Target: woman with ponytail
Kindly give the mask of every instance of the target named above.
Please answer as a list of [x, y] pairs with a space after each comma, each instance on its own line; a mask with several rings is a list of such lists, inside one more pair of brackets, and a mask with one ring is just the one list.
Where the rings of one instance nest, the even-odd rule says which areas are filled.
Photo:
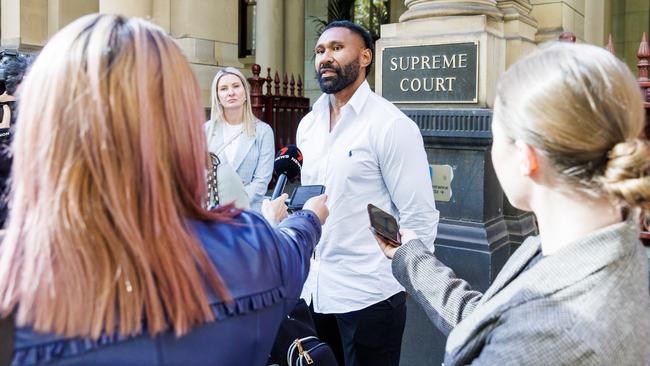
[[494, 107], [492, 159], [497, 176], [508, 199], [517, 208], [535, 213], [539, 226], [539, 236], [529, 237], [509, 259], [485, 294], [471, 290], [469, 285], [443, 264], [409, 230], [402, 233], [402, 246], [396, 250], [378, 237], [379, 244], [386, 256], [393, 259], [393, 273], [441, 330], [448, 335], [444, 365], [650, 365], [650, 303], [647, 254], [639, 241], [639, 212], [650, 208], [650, 143], [639, 138], [645, 123], [639, 88], [634, 77], [625, 65], [604, 49], [587, 45], [559, 43], [543, 47], [516, 63], [500, 78]]

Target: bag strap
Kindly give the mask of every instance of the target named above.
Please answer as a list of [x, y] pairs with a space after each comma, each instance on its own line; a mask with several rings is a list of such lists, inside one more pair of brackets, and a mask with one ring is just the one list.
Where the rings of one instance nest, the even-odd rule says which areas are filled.
[[217, 155], [221, 154], [225, 149], [225, 148], [231, 144], [242, 134], [243, 134], [243, 128], [237, 133], [236, 133], [227, 140], [224, 143], [224, 144], [219, 147], [214, 154]]
[[216, 154], [210, 153], [211, 163], [210, 171], [208, 173], [208, 188], [207, 209], [211, 209], [215, 207], [219, 204], [218, 183], [217, 175], [218, 169], [219, 164], [220, 166], [220, 160]]
[[[0, 350], [3, 350], [0, 354], [0, 366], [10, 366], [12, 361], [13, 356], [14, 344], [14, 319], [13, 313], [4, 319], [0, 319]], [[6, 353], [4, 350], [9, 350]]]

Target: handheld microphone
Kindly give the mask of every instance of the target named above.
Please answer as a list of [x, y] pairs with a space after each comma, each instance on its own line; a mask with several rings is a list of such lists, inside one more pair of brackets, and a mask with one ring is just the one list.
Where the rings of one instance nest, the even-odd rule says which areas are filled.
[[300, 175], [303, 159], [302, 154], [296, 145], [288, 145], [278, 151], [274, 163], [274, 171], [279, 177], [272, 195], [271, 200], [275, 199], [281, 195], [286, 185], [287, 179], [293, 180]]

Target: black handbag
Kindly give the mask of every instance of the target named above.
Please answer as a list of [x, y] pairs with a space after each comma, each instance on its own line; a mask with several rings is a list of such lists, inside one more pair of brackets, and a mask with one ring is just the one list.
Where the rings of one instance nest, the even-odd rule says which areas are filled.
[[320, 366], [338, 366], [334, 353], [328, 344], [322, 341], [317, 337], [313, 320], [308, 307], [305, 301], [301, 299], [282, 322], [278, 331], [271, 353], [271, 363], [283, 366], [303, 366], [307, 365]]
[[13, 357], [14, 343], [14, 327], [13, 314], [3, 319], [0, 319], [0, 366], [10, 366]]
[[287, 362], [288, 366], [298, 366], [313, 365], [317, 366], [324, 365], [337, 365], [335, 358], [331, 349], [326, 343], [322, 342], [315, 336], [309, 336], [303, 338], [294, 340], [287, 352]]

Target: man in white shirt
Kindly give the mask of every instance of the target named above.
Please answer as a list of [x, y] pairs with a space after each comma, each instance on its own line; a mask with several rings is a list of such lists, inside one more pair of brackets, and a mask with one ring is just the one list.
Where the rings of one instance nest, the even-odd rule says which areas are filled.
[[435, 206], [427, 159], [421, 134], [417, 125], [392, 104], [371, 91], [365, 79], [372, 65], [374, 46], [369, 34], [364, 28], [347, 21], [329, 23], [320, 37], [315, 48], [315, 65], [321, 89], [324, 93], [314, 104], [312, 110], [300, 123], [297, 133], [297, 143], [303, 154], [302, 185], [321, 184], [326, 187], [330, 216], [311, 261], [311, 269], [301, 296], [313, 309], [319, 331], [323, 328], [322, 314], [334, 314], [340, 333], [346, 365], [398, 365], [406, 313], [404, 288], [393, 278], [390, 262], [381, 252], [369, 228], [367, 206], [370, 202], [397, 217], [401, 227], [413, 229], [432, 250], [439, 216]]

